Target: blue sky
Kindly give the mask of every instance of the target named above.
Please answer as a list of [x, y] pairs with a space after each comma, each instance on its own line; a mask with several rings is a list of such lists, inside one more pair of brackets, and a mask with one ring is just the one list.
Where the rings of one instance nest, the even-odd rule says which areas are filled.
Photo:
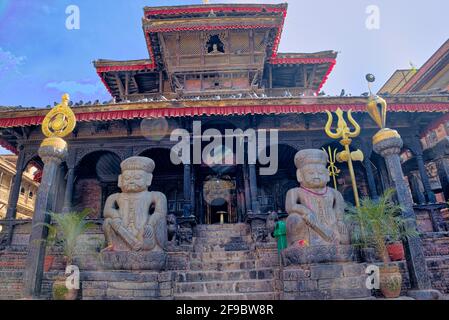
[[[141, 25], [144, 6], [197, 4], [203, 1], [99, 0], [0, 0], [0, 90], [0, 105], [18, 105], [42, 107], [59, 100], [63, 92], [69, 92], [73, 101], [110, 100], [109, 95], [97, 76], [91, 62], [97, 58], [118, 59], [139, 59], [148, 57]], [[447, 16], [449, 0], [410, 1], [404, 0], [323, 0], [307, 1], [295, 0], [289, 1], [289, 8], [279, 52], [312, 52], [324, 50], [335, 50], [340, 52], [335, 69], [323, 89], [328, 94], [337, 95], [343, 88], [354, 96], [367, 91], [364, 75], [369, 72], [374, 73], [377, 78], [375, 89], [379, 88], [396, 68], [410, 68], [410, 62], [419, 67], [442, 45], [449, 35]], [[67, 15], [65, 11], [68, 5], [77, 5], [80, 9], [80, 30], [67, 30], [65, 26]], [[379, 7], [380, 28], [373, 30], [366, 29], [365, 22], [368, 17], [366, 9], [370, 4]], [[214, 1], [209, 3], [249, 2], [254, 3], [261, 2], [278, 3], [283, 1]]]

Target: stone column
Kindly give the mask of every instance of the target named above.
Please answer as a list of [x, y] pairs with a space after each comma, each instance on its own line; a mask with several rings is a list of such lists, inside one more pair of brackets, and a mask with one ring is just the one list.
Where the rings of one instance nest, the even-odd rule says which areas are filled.
[[432, 190], [425, 166], [423, 158], [422, 150], [419, 151], [421, 152], [419, 152], [415, 155], [421, 179], [424, 189], [425, 196], [428, 203], [436, 203], [436, 199], [435, 195]]
[[257, 214], [259, 211], [259, 206], [258, 199], [257, 194], [258, 196], [257, 184], [256, 169], [256, 165], [254, 164], [249, 164], [249, 180], [250, 184], [251, 202], [251, 207], [254, 214]]
[[73, 166], [72, 166], [68, 168], [67, 179], [64, 197], [64, 201], [63, 212], [64, 213], [70, 212], [72, 208], [72, 201], [74, 184], [75, 174], [75, 170]]
[[443, 157], [436, 161], [438, 172], [439, 177], [444, 196], [446, 200], [449, 200], [449, 158]]
[[184, 164], [183, 190], [184, 198], [183, 216], [187, 218], [191, 216], [191, 164]]
[[36, 297], [40, 296], [43, 273], [43, 263], [45, 252], [45, 244], [43, 241], [47, 236], [47, 228], [41, 223], [50, 222], [47, 212], [53, 206], [54, 198], [52, 191], [56, 182], [56, 177], [58, 169], [61, 163], [65, 158], [67, 154], [67, 145], [65, 141], [59, 138], [46, 138], [39, 149], [39, 155], [44, 163], [43, 173], [41, 183], [38, 189], [29, 243], [28, 252], [26, 263], [24, 287], [25, 296], [30, 297]]
[[[413, 208], [413, 202], [410, 190], [406, 184], [401, 165], [400, 157], [399, 155], [404, 142], [395, 130], [387, 129], [383, 129], [373, 137], [373, 147], [374, 151], [384, 157], [388, 172], [392, 180], [399, 202], [403, 206], [402, 216], [409, 220], [405, 227], [408, 229], [417, 229], [416, 218]], [[420, 237], [407, 239], [404, 243], [407, 263], [412, 289], [424, 290], [430, 289], [431, 285], [427, 269], [426, 262]]]

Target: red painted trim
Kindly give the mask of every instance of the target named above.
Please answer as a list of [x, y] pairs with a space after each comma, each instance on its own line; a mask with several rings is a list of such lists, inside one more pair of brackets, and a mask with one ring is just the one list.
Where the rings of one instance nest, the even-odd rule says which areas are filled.
[[270, 59], [270, 64], [314, 64], [331, 63], [335, 64], [336, 63], [336, 59], [332, 58], [279, 58], [278, 57]]
[[[275, 106], [265, 105], [249, 106], [205, 107], [191, 107], [169, 108], [129, 110], [125, 110], [103, 111], [76, 113], [77, 121], [108, 121], [122, 119], [145, 118], [180, 117], [186, 117], [206, 115], [223, 115], [268, 114], [305, 113], [323, 113], [327, 110], [334, 111], [338, 108], [345, 110], [351, 109], [355, 112], [365, 112], [366, 108], [366, 104], [351, 104], [343, 105], [335, 104], [331, 105], [325, 104], [305, 104], [301, 105], [283, 105]], [[389, 104], [389, 110], [396, 112], [449, 112], [449, 103], [435, 103], [429, 104], [423, 103], [421, 104]], [[4, 118], [0, 120], [0, 128], [38, 125], [42, 123], [44, 116], [34, 116], [32, 117]]]
[[316, 94], [320, 94], [319, 93], [327, 80], [335, 65], [336, 64], [336, 60], [332, 61], [334, 62], [331, 62], [329, 67], [325, 75], [322, 79], [322, 81], [319, 86], [316, 92]]
[[112, 97], [113, 95], [113, 94], [111, 89], [106, 81], [103, 77], [101, 73], [99, 72], [97, 72], [97, 74], [100, 78], [102, 82], [110, 94]]
[[212, 10], [215, 12], [233, 12], [231, 11], [240, 12], [263, 12], [263, 11], [271, 13], [276, 12], [286, 12], [286, 8], [270, 7], [263, 5], [257, 7], [211, 7], [203, 6], [205, 7], [187, 8], [158, 9], [148, 10], [144, 12], [146, 18], [150, 18], [147, 16], [162, 15], [174, 15], [178, 14], [201, 13], [208, 13]]
[[137, 65], [115, 66], [109, 66], [97, 67], [97, 73], [102, 73], [114, 71], [133, 71], [140, 70], [153, 69], [154, 65], [155, 64], [135, 64]]
[[10, 144], [9, 143], [9, 142], [1, 138], [0, 139], [0, 146], [9, 151], [17, 155], [18, 153], [17, 149]]

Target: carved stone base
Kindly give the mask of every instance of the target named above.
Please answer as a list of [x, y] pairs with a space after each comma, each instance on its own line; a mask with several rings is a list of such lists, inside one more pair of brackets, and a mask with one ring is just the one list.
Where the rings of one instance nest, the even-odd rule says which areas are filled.
[[166, 265], [167, 257], [167, 252], [139, 252], [117, 251], [112, 251], [110, 252], [102, 252], [100, 255], [100, 259], [102, 267], [107, 270], [151, 270], [160, 271], [164, 269]]
[[316, 246], [306, 247], [292, 246], [282, 251], [282, 257], [284, 266], [295, 265], [318, 263], [339, 262], [357, 261], [357, 250], [353, 246], [347, 245], [325, 245], [321, 246]]

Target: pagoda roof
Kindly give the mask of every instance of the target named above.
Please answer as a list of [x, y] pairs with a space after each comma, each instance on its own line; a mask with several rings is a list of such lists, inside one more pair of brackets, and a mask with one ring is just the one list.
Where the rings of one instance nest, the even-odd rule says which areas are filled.
[[401, 70], [396, 70], [383, 86], [379, 89], [378, 94], [394, 94], [398, 93], [401, 88], [413, 77], [414, 73], [413, 69], [399, 69]]

